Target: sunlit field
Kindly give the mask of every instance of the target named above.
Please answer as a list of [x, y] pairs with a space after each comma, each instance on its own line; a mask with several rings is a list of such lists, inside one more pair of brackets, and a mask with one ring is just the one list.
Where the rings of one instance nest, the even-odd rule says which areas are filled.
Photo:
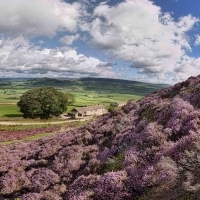
[[20, 111], [18, 106], [17, 105], [9, 104], [0, 104], [0, 115], [1, 119], [3, 116], [4, 118], [6, 117], [10, 118], [8, 117], [21, 117], [22, 115], [22, 113]]
[[14, 120], [18, 120], [22, 115], [19, 110], [17, 103], [21, 95], [25, 92], [30, 89], [41, 87], [54, 87], [60, 91], [69, 93], [74, 94], [75, 98], [75, 103], [67, 107], [66, 113], [70, 111], [75, 107], [91, 105], [104, 104], [108, 110], [111, 103], [114, 102], [126, 102], [130, 100], [135, 101], [156, 90], [166, 87], [162, 85], [151, 84], [129, 81], [118, 80], [104, 79], [97, 79], [91, 78], [72, 80], [61, 80], [45, 78], [40, 79], [0, 79], [0, 120], [10, 119]]

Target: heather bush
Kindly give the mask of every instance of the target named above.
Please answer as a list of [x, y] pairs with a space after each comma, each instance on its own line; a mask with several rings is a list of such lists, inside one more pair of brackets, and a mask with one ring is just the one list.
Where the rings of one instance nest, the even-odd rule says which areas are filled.
[[5, 195], [15, 194], [17, 192], [26, 188], [29, 188], [31, 185], [31, 181], [28, 177], [24, 170], [22, 169], [12, 169], [14, 170], [10, 170], [8, 173], [1, 177], [1, 181], [0, 183], [1, 187], [0, 190], [0, 194]]
[[[134, 192], [135, 199], [143, 199], [141, 200], [153, 199], [157, 200], [164, 199], [169, 199], [173, 196], [173, 192], [169, 195], [170, 190], [173, 191], [173, 188], [177, 186], [176, 185], [178, 174], [178, 169], [176, 163], [171, 159], [167, 157], [162, 157], [156, 165], [152, 166], [148, 166], [141, 168], [138, 167], [133, 169], [129, 169], [129, 173], [131, 173], [130, 180], [129, 180], [131, 184], [130, 184]], [[139, 197], [142, 196], [141, 198]]]
[[42, 195], [38, 193], [29, 193], [22, 195], [20, 199], [23, 200], [40, 200], [42, 197]]
[[80, 128], [58, 133], [49, 137], [43, 138], [36, 141], [19, 143], [0, 147], [0, 199], [15, 199], [19, 198], [23, 200], [28, 199], [40, 200], [44, 199], [87, 200], [120, 200], [124, 199], [129, 200], [170, 200], [199, 200], [200, 192], [200, 113], [199, 104], [200, 76], [190, 78], [186, 81], [166, 89], [154, 93], [145, 97], [137, 102], [129, 102], [121, 109], [106, 114], [97, 118], [86, 125]]
[[52, 166], [52, 167], [55, 172], [59, 173], [59, 176], [64, 177], [65, 177], [65, 181], [70, 181], [72, 174], [73, 171], [78, 171], [83, 163], [84, 165], [85, 163], [85, 161], [81, 159], [83, 154], [83, 149], [81, 146], [75, 145], [71, 147], [66, 147], [59, 151], [58, 157], [57, 155], [53, 161]]
[[140, 116], [142, 119], [145, 119], [149, 121], [150, 122], [152, 122], [156, 120], [154, 116], [154, 110], [150, 107], [153, 105], [147, 105], [149, 106], [145, 106], [140, 112], [141, 113]]
[[[166, 126], [172, 129], [172, 134], [174, 134], [179, 133], [182, 127], [182, 125], [185, 119], [190, 113], [194, 111], [194, 110], [193, 106], [189, 103], [179, 98], [174, 98], [170, 106], [171, 114], [171, 116]], [[178, 137], [180, 138], [181, 134], [180, 133]], [[175, 137], [174, 139], [176, 139]]]
[[56, 132], [56, 131], [58, 132], [60, 128], [58, 127], [51, 127], [49, 128], [38, 128], [27, 130], [14, 130], [16, 131], [6, 130], [0, 131], [0, 140], [1, 142], [5, 141], [18, 140], [24, 138], [28, 136], [32, 136], [37, 134], [46, 133]]
[[81, 175], [83, 176], [80, 176], [72, 183], [68, 189], [66, 196], [66, 199], [75, 200], [80, 200], [89, 199], [93, 197], [94, 197], [94, 189], [96, 186], [96, 182], [98, 181], [99, 177], [100, 176], [95, 175], [91, 175], [85, 176]]
[[195, 142], [196, 142], [199, 136], [196, 134], [191, 134], [182, 138], [176, 142], [175, 143], [171, 143], [171, 144], [168, 148], [164, 154], [172, 158], [173, 158], [173, 160], [177, 161], [179, 160], [182, 153], [187, 149], [193, 148], [192, 147]]
[[194, 143], [194, 145], [189, 149], [191, 150], [185, 150], [183, 154], [182, 152], [179, 162], [180, 168], [180, 175], [181, 173], [180, 179], [183, 180], [182, 186], [184, 191], [186, 191], [188, 195], [189, 194], [194, 195], [192, 196], [197, 196], [197, 194], [200, 194], [200, 145], [199, 141], [198, 141]]
[[37, 169], [33, 169], [27, 172], [27, 174], [29, 178], [31, 181], [33, 190], [36, 191], [41, 191], [46, 190], [50, 186], [56, 183], [58, 183], [60, 182], [60, 178], [56, 173], [49, 169], [44, 168], [41, 168]]
[[115, 199], [116, 200], [120, 200], [127, 199], [127, 200], [131, 198], [131, 196], [127, 189], [126, 183], [127, 179], [127, 175], [125, 171], [119, 171], [117, 172], [110, 172], [106, 173], [97, 180], [95, 184], [96, 186], [94, 190], [95, 190], [95, 199], [104, 199], [111, 200]]
[[133, 110], [136, 111], [138, 110], [139, 106], [136, 102], [130, 101], [128, 101], [127, 104], [122, 107], [122, 110], [127, 114]]

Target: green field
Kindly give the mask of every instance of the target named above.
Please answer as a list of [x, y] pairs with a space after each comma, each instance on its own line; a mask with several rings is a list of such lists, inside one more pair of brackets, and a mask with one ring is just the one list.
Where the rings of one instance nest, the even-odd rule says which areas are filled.
[[0, 105], [0, 117], [4, 117], [8, 118], [15, 117], [21, 117], [22, 115], [20, 111], [18, 106], [16, 105], [9, 105], [4, 104]]
[[0, 103], [14, 103], [18, 101], [21, 94], [22, 94], [28, 89], [16, 89], [18, 88], [14, 89], [9, 88], [7, 89], [2, 89], [2, 87], [0, 84]]
[[127, 101], [131, 99], [133, 100], [137, 100], [141, 98], [142, 96], [128, 94], [110, 93], [106, 93], [100, 94], [96, 92], [72, 92], [75, 96], [76, 101], [73, 106], [69, 106], [68, 111], [75, 107], [91, 105], [100, 104], [104, 104], [108, 109], [110, 105], [110, 103], [114, 102]]
[[31, 79], [27, 79], [17, 78], [15, 79], [0, 79], [0, 118], [17, 118], [22, 116], [16, 104], [19, 100], [19, 97], [26, 91], [30, 89], [35, 88], [46, 86], [50, 86], [54, 87], [59, 90], [70, 93], [74, 94], [76, 102], [71, 106], [69, 106], [66, 112], [68, 112], [75, 107], [82, 106], [100, 104], [104, 104], [108, 109], [111, 102], [116, 102], [132, 100], [136, 101], [150, 93], [163, 88], [167, 86], [165, 85], [144, 83], [139, 82], [122, 80], [112, 79], [88, 78], [70, 80], [54, 79], [49, 78]]
[[[105, 94], [100, 94], [96, 92], [87, 92], [89, 93], [81, 92], [73, 92], [71, 93], [75, 95], [75, 98], [76, 102], [72, 105], [68, 107], [66, 112], [68, 112], [74, 108], [77, 107], [91, 105], [100, 104], [104, 104], [108, 109], [110, 105], [110, 103], [114, 102], [127, 101], [131, 99], [133, 100], [137, 100], [141, 98], [143, 96], [139, 96], [127, 94], [121, 94], [115, 93], [109, 94], [103, 93]], [[8, 103], [17, 103], [18, 100], [8, 101], [5, 99], [0, 95], [1, 96], [0, 107], [0, 118], [5, 117], [18, 117], [22, 116], [17, 105], [7, 104]]]
[[[67, 108], [66, 113], [77, 107], [90, 105], [103, 104], [109, 109], [111, 103], [131, 100], [136, 101], [141, 98], [153, 92], [167, 86], [161, 85], [151, 84], [129, 81], [110, 79], [98, 79], [90, 78], [71, 80], [51, 79], [47, 78], [37, 79], [18, 79], [0, 79], [0, 121], [13, 121], [18, 123], [29, 122], [36, 124], [30, 125], [8, 125], [4, 124], [0, 125], [0, 132], [3, 138], [0, 142], [0, 145], [3, 145], [25, 141], [36, 140], [56, 133], [54, 132], [56, 131], [48, 132], [45, 131], [45, 127], [55, 127], [55, 125], [50, 125], [49, 121], [50, 122], [55, 121], [59, 121], [64, 120], [62, 124], [59, 125], [61, 132], [62, 130], [66, 131], [67, 129], [81, 126], [88, 121], [82, 122], [65, 123], [66, 121], [59, 116], [53, 118], [48, 120], [42, 120], [43, 125], [36, 123], [41, 121], [40, 119], [23, 119], [22, 115], [17, 104], [19, 100], [21, 95], [25, 92], [30, 89], [47, 86], [53, 87], [63, 92], [74, 94], [75, 98], [75, 103]], [[11, 139], [3, 135], [3, 131], [10, 131], [13, 133], [17, 131], [24, 134], [23, 137], [19, 138], [15, 137]], [[27, 131], [32, 131], [36, 134], [26, 136]], [[40, 133], [37, 133], [33, 130], [42, 128], [41, 129]]]

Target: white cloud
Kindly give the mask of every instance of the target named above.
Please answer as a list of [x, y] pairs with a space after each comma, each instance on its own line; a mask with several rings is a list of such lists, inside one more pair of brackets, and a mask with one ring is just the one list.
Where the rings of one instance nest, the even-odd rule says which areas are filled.
[[[153, 2], [148, 0], [127, 0], [114, 6], [109, 6], [105, 4], [101, 4], [94, 9], [93, 16], [93, 20], [90, 24], [89, 32], [91, 36], [91, 43], [98, 48], [103, 50], [110, 55], [132, 63], [131, 67], [138, 69], [138, 73], [142, 73], [156, 76], [160, 76], [164, 73], [176, 73], [177, 65], [181, 68], [184, 59], [183, 58], [187, 51], [192, 51], [191, 47], [189, 43], [189, 39], [187, 35], [187, 32], [192, 29], [199, 20], [191, 15], [181, 17], [177, 22], [172, 17], [170, 13], [162, 13], [161, 8], [153, 4]], [[190, 73], [183, 72], [188, 76]], [[200, 69], [198, 69], [199, 73]]]
[[200, 35], [198, 34], [194, 36], [196, 37], [196, 39], [194, 44], [196, 45], [194, 46], [199, 46], [200, 44]]
[[[113, 6], [108, 6], [108, 1], [101, 2], [98, 6], [95, 7], [97, 0], [81, 0], [74, 3], [68, 3], [62, 0], [0, 0], [0, 27], [2, 39], [0, 39], [0, 76], [4, 73], [8, 72], [13, 74], [40, 75], [42, 74], [64, 76], [98, 76], [111, 77], [116, 76], [111, 63], [102, 62], [98, 59], [78, 54], [77, 51], [69, 47], [75, 41], [79, 39], [85, 42], [89, 40], [89, 44], [101, 50], [108, 56], [108, 60], [121, 59], [130, 63], [130, 68], [138, 71], [138, 79], [144, 79], [145, 77], [150, 81], [157, 82], [154, 80], [169, 82], [176, 82], [186, 78], [191, 75], [196, 75], [200, 73], [200, 59], [187, 56], [187, 51], [192, 51], [190, 44], [190, 38], [187, 33], [193, 29], [195, 25], [199, 20], [191, 15], [183, 16], [177, 20], [174, 20], [171, 13], [163, 13], [160, 7], [155, 5], [151, 0], [125, 0]], [[50, 46], [57, 44], [58, 40], [67, 46], [63, 47], [55, 47], [54, 49], [44, 48], [49, 45], [45, 42], [51, 41]], [[31, 39], [38, 36], [47, 36], [53, 40], [48, 40], [39, 38], [35, 44], [30, 43]], [[200, 45], [200, 35], [195, 35], [196, 39], [194, 45]], [[65, 34], [63, 38], [58, 37]], [[89, 12], [94, 8], [93, 13]]]
[[190, 57], [186, 55], [185, 55], [181, 58], [181, 62], [176, 64], [175, 67], [176, 76], [180, 78], [180, 80], [184, 80], [185, 79], [189, 76], [196, 76], [200, 74], [200, 58], [196, 58]]
[[108, 65], [108, 63], [102, 62], [98, 59], [91, 57], [87, 57], [81, 54], [78, 54], [75, 49], [67, 48], [62, 48], [50, 49], [46, 48], [42, 49], [39, 47], [32, 45], [29, 41], [22, 37], [19, 37], [14, 39], [6, 38], [8, 39], [2, 38], [0, 41], [0, 74], [5, 76], [10, 73], [26, 76], [27, 75], [35, 75], [40, 76], [41, 74], [46, 75], [53, 74], [59, 76], [68, 76], [73, 77], [86, 76], [109, 77], [115, 77], [116, 75], [111, 69], [111, 65]]
[[57, 32], [64, 31], [68, 31], [72, 32], [77, 30], [78, 22], [81, 12], [81, 7], [80, 3], [76, 3], [70, 4], [60, 0], [7, 0], [5, 1], [1, 0], [0, 3], [1, 12], [0, 13], [0, 26], [1, 34], [18, 35], [22, 35], [30, 37], [35, 36], [39, 36], [41, 35], [50, 37], [55, 36]]
[[68, 45], [72, 45], [73, 42], [79, 38], [79, 34], [75, 34], [77, 35], [67, 35], [61, 38], [60, 41], [62, 43]]

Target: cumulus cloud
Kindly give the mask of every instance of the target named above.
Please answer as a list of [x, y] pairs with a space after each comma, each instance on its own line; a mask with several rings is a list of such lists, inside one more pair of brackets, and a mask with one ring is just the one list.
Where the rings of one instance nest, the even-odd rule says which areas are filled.
[[196, 58], [188, 56], [189, 55], [184, 55], [181, 59], [180, 63], [177, 63], [175, 66], [176, 77], [179, 77], [179, 79], [183, 80], [187, 78], [188, 78], [188, 74], [190, 76], [195, 76], [199, 75], [200, 71], [200, 58]]
[[196, 39], [194, 44], [196, 45], [194, 46], [199, 46], [200, 44], [200, 35], [198, 34], [194, 36], [196, 37]]
[[75, 34], [77, 35], [67, 35], [61, 38], [60, 41], [62, 43], [66, 45], [72, 45], [73, 42], [79, 38], [79, 34]]
[[114, 6], [109, 6], [106, 4], [100, 4], [94, 9], [93, 16], [93, 20], [90, 24], [90, 29], [88, 30], [91, 36], [91, 43], [96, 47], [103, 50], [112, 56], [122, 59], [131, 63], [130, 67], [137, 68], [139, 73], [145, 73], [149, 75], [161, 76], [162, 73], [176, 73], [177, 65], [178, 65], [180, 69], [184, 61], [183, 57], [187, 52], [192, 50], [188, 39], [187, 32], [190, 31], [199, 20], [191, 15], [181, 17], [177, 22], [172, 17], [170, 13], [162, 13], [161, 8], [155, 5], [152, 1], [146, 0], [127, 0]]
[[[131, 69], [138, 72], [138, 80], [142, 80], [146, 77], [150, 81], [156, 82], [155, 80], [167, 82], [176, 82], [184, 79], [191, 75], [196, 75], [200, 73], [200, 59], [187, 56], [187, 52], [192, 51], [191, 40], [187, 33], [194, 28], [199, 19], [191, 15], [183, 16], [176, 20], [173, 18], [171, 13], [163, 13], [160, 7], [156, 5], [151, 0], [125, 0], [115, 5], [109, 6], [108, 1], [104, 1], [99, 4], [97, 0], [87, 0], [73, 1], [76, 3], [68, 3], [62, 0], [10, 0], [0, 1], [0, 28], [2, 37], [0, 40], [0, 76], [5, 73], [9, 72], [15, 75], [18, 74], [35, 75], [39, 76], [43, 74], [51, 76], [82, 76], [117, 77], [112, 63], [108, 62], [103, 62], [96, 58], [79, 54], [72, 47], [75, 40], [81, 40], [102, 51], [108, 57], [107, 60], [124, 60], [129, 66], [129, 70]], [[195, 40], [194, 45], [200, 45], [200, 35], [195, 35]], [[51, 49], [49, 48], [55, 44], [59, 45]], [[122, 66], [125, 74], [128, 70]], [[47, 36], [44, 37], [32, 39], [39, 36]], [[60, 43], [65, 44], [60, 48]], [[30, 41], [36, 41], [32, 44]], [[79, 46], [81, 49], [81, 42]]]
[[[14, 39], [8, 38], [2, 38], [0, 41], [0, 60], [1, 64], [0, 67], [0, 71], [2, 76], [9, 72], [20, 75], [20, 74], [31, 75], [44, 75], [53, 74], [59, 76], [69, 76], [73, 77], [86, 76], [109, 77], [113, 77], [117, 75], [111, 70], [111, 64], [109, 67], [107, 63], [102, 62], [98, 59], [93, 57], [87, 57], [82, 54], [78, 54], [75, 49], [67, 48], [57, 48], [55, 49], [41, 48], [32, 44], [26, 39], [23, 37], [19, 37]], [[98, 67], [106, 65], [104, 67]]]
[[72, 32], [77, 30], [78, 22], [81, 12], [81, 7], [80, 3], [67, 3], [61, 0], [7, 0], [5, 1], [0, 1], [0, 6], [1, 10], [0, 15], [0, 27], [1, 33], [12, 35], [21, 35], [30, 37], [39, 36], [46, 36], [51, 37], [55, 36], [57, 32], [64, 31], [68, 31]]

